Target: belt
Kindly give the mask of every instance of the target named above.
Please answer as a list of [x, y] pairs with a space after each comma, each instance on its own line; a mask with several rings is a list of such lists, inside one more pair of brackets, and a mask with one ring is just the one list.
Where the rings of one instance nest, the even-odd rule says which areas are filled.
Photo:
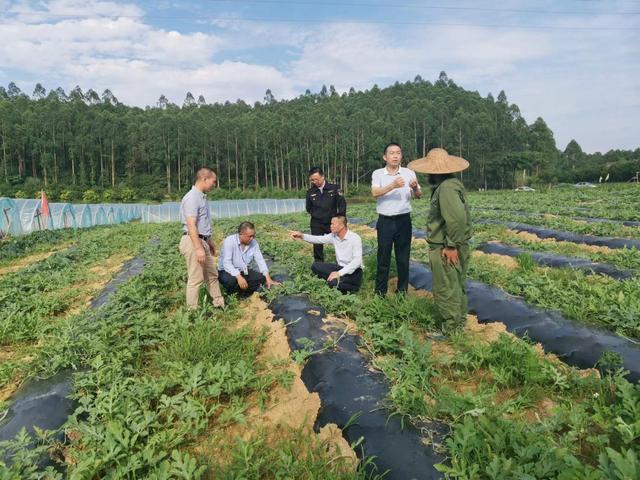
[[[197, 234], [199, 235], [197, 236], [203, 240], [207, 241], [212, 237], [210, 236], [206, 236], [201, 234]], [[188, 235], [188, 232], [183, 232], [183, 236]]]
[[399, 218], [406, 216], [410, 216], [411, 213], [409, 212], [405, 213], [396, 215], [387, 215], [379, 214], [379, 217], [390, 219], [394, 219]]

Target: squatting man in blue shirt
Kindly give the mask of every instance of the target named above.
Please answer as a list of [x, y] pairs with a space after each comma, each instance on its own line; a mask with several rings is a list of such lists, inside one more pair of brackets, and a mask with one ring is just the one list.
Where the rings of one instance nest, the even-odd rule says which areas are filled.
[[331, 233], [323, 235], [310, 235], [297, 231], [290, 231], [289, 234], [292, 239], [298, 239], [314, 244], [334, 244], [337, 263], [314, 262], [311, 267], [314, 274], [326, 280], [330, 286], [335, 287], [342, 293], [357, 292], [360, 288], [363, 276], [362, 263], [362, 241], [359, 235], [348, 229], [346, 217], [342, 216], [334, 216], [331, 220], [330, 228]]
[[[255, 238], [256, 232], [254, 224], [248, 221], [244, 221], [238, 226], [237, 233], [229, 236], [223, 241], [220, 254], [218, 268], [218, 277], [227, 292], [232, 293], [250, 294], [265, 286], [270, 289], [273, 285], [280, 285], [270, 277], [268, 267], [263, 257], [258, 243]], [[259, 271], [249, 267], [253, 260], [257, 266]]]

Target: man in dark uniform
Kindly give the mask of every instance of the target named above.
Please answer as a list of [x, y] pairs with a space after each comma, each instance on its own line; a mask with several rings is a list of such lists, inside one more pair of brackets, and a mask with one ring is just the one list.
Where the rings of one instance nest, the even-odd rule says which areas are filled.
[[[306, 195], [306, 210], [311, 215], [310, 228], [312, 235], [322, 235], [331, 233], [330, 225], [332, 217], [339, 216], [346, 217], [346, 202], [337, 185], [326, 182], [323, 170], [319, 167], [312, 167], [309, 171], [309, 179], [312, 184]], [[314, 244], [314, 262], [324, 262], [323, 244]]]

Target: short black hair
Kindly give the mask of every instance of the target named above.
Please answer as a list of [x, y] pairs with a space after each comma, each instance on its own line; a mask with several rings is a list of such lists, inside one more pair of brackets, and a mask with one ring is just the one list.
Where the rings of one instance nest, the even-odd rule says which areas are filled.
[[239, 235], [240, 234], [247, 230], [253, 230], [255, 233], [255, 226], [252, 222], [246, 221], [242, 221], [239, 225], [237, 230]]
[[399, 143], [395, 142], [391, 142], [386, 145], [385, 144], [384, 151], [384, 155], [388, 154], [387, 153], [388, 148], [392, 146], [396, 146], [402, 149], [401, 145]]
[[309, 177], [316, 173], [321, 174], [319, 175], [324, 176], [324, 173], [321, 167], [316, 166], [309, 168], [309, 172], [308, 175]]
[[194, 183], [198, 181], [199, 180], [203, 180], [208, 178], [212, 175], [216, 175], [215, 174], [214, 170], [209, 167], [204, 166], [199, 168], [196, 172], [195, 179]]
[[331, 218], [337, 218], [346, 228], [347, 226], [347, 220], [346, 216], [342, 215], [337, 215]]

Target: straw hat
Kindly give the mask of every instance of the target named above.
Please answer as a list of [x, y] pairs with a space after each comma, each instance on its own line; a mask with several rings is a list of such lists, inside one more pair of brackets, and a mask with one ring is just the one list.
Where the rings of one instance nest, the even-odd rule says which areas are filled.
[[439, 148], [433, 148], [428, 152], [427, 156], [410, 162], [407, 167], [415, 172], [431, 174], [446, 174], [459, 172], [469, 168], [469, 162], [460, 157], [449, 155], [446, 150]]

